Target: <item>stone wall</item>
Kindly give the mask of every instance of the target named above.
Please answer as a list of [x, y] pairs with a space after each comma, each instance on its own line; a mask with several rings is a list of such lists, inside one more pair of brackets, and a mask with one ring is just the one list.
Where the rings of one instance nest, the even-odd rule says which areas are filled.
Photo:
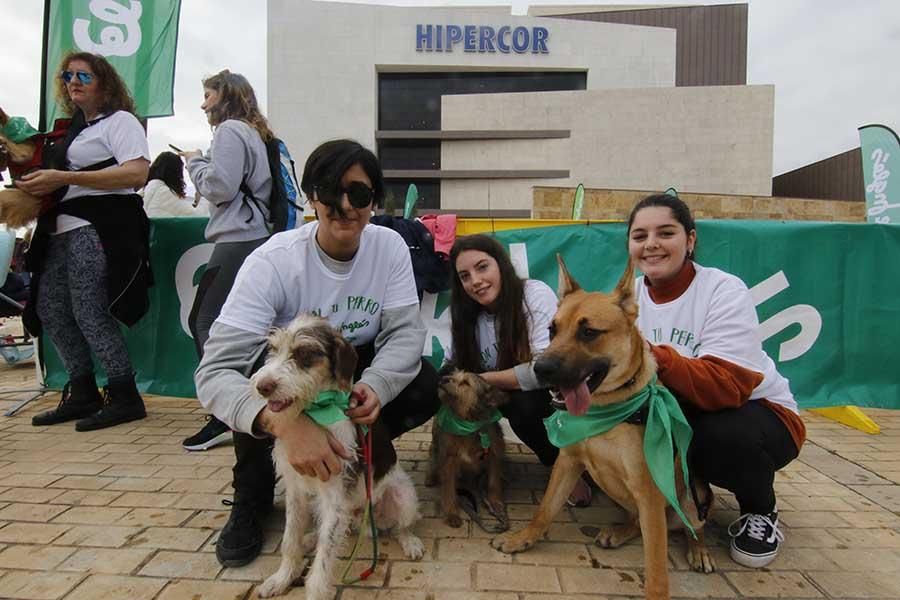
[[[799, 220], [822, 221], [865, 222], [865, 204], [860, 202], [774, 197], [679, 193], [680, 197], [690, 206], [695, 217], [699, 219], [714, 219]], [[582, 218], [593, 220], [625, 220], [633, 206], [641, 199], [653, 192], [628, 190], [585, 189]], [[575, 188], [535, 187], [533, 191], [533, 204], [532, 219], [571, 219]]]

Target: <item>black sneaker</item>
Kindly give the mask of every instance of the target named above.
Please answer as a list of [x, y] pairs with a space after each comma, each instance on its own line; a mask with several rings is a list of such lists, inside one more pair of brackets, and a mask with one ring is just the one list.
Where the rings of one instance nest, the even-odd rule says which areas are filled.
[[233, 439], [232, 432], [230, 428], [214, 416], [208, 414], [207, 422], [199, 432], [185, 439], [182, 444], [185, 449], [189, 451], [201, 451], [209, 449]]
[[778, 527], [778, 515], [777, 510], [767, 514], [758, 514], [748, 513], [743, 515], [729, 525], [728, 532], [732, 538], [730, 548], [731, 557], [737, 563], [750, 568], [760, 568], [766, 566], [776, 558], [780, 542], [784, 541], [784, 536]]
[[268, 505], [238, 500], [233, 501], [225, 499], [221, 503], [232, 508], [229, 519], [221, 531], [216, 544], [216, 556], [221, 565], [227, 567], [241, 567], [251, 562], [260, 554], [264, 537], [261, 519], [271, 507], [271, 501]]

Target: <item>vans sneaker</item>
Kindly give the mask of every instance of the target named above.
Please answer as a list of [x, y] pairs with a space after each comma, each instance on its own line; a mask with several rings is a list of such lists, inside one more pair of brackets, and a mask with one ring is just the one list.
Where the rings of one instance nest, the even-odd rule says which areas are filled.
[[749, 513], [742, 515], [728, 526], [728, 532], [731, 537], [730, 552], [732, 559], [739, 564], [751, 568], [760, 568], [766, 566], [776, 558], [780, 542], [784, 541], [784, 536], [778, 527], [778, 514], [776, 510], [768, 514], [757, 514]]
[[207, 422], [199, 432], [185, 439], [182, 444], [185, 449], [189, 451], [201, 451], [209, 449], [232, 439], [232, 432], [229, 427], [212, 415], [207, 415]]

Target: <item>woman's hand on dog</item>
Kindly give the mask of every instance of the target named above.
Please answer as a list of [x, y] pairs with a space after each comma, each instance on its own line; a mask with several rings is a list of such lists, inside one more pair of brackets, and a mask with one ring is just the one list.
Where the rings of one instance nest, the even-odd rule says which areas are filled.
[[376, 392], [368, 385], [364, 383], [358, 383], [354, 385], [350, 401], [350, 409], [345, 413], [354, 423], [364, 425], [372, 425], [380, 414], [381, 405], [380, 400]]
[[318, 478], [324, 482], [329, 480], [331, 476], [340, 474], [342, 469], [341, 458], [348, 460], [354, 458], [332, 434], [305, 416], [285, 422], [280, 422], [269, 432], [281, 441], [284, 446], [289, 463], [301, 475]]
[[42, 196], [50, 193], [63, 186], [68, 184], [67, 176], [70, 172], [50, 169], [41, 169], [27, 174], [23, 176], [16, 181], [16, 186], [26, 192], [36, 196]]

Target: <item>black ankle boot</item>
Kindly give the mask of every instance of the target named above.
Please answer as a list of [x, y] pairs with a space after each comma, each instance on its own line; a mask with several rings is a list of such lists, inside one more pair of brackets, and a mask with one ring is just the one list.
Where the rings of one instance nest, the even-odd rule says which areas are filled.
[[103, 399], [98, 390], [93, 372], [91, 374], [71, 379], [63, 388], [61, 399], [56, 408], [35, 415], [32, 419], [32, 426], [46, 426], [86, 417], [95, 413], [102, 408]]
[[216, 556], [221, 565], [228, 567], [237, 567], [245, 565], [253, 561], [260, 553], [264, 539], [262, 524], [262, 519], [272, 508], [272, 500], [264, 501], [247, 500], [236, 497], [235, 501], [223, 500], [223, 504], [232, 508], [228, 521], [223, 528], [216, 543]]
[[101, 409], [92, 415], [78, 421], [75, 427], [76, 431], [91, 431], [141, 419], [146, 418], [146, 411], [143, 400], [138, 391], [133, 377], [112, 379], [104, 389], [105, 394], [104, 403]]

